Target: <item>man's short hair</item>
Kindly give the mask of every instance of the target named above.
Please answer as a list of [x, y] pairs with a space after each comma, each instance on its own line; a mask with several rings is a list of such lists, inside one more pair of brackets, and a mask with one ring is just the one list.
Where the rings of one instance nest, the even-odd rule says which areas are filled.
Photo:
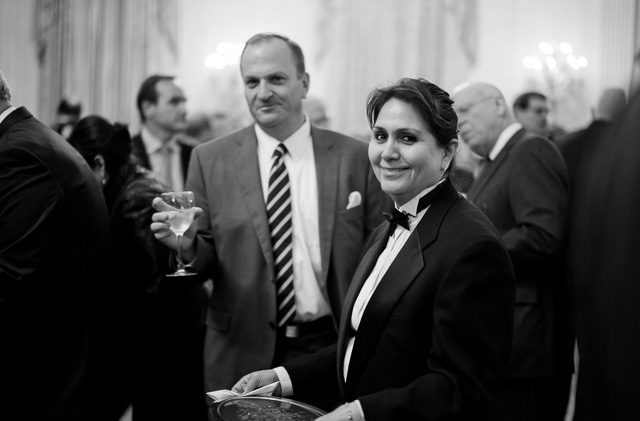
[[546, 96], [541, 93], [537, 92], [527, 92], [518, 96], [514, 102], [513, 107], [514, 112], [517, 110], [526, 110], [529, 106], [531, 99], [538, 99], [543, 101], [547, 100]]
[[142, 106], [144, 102], [150, 102], [156, 105], [158, 98], [158, 93], [156, 87], [157, 84], [162, 81], [173, 81], [176, 77], [165, 75], [153, 75], [145, 79], [141, 85], [137, 95], [136, 103], [142, 123], [145, 123], [146, 118], [143, 112]]
[[245, 44], [241, 56], [241, 61], [247, 46], [255, 45], [267, 41], [277, 39], [284, 41], [288, 46], [293, 56], [298, 76], [301, 77], [306, 73], [304, 55], [300, 46], [295, 42], [287, 37], [286, 36], [274, 33], [258, 33], [250, 38]]
[[11, 98], [11, 94], [10, 91], [9, 86], [3, 73], [0, 70], [0, 100], [4, 100], [8, 102], [10, 102]]

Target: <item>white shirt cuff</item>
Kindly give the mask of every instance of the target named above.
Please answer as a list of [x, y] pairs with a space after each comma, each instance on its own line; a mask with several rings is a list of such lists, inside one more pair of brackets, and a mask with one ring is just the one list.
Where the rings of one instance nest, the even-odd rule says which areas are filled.
[[273, 369], [278, 377], [281, 386], [282, 392], [282, 397], [286, 397], [293, 396], [293, 388], [291, 379], [288, 373], [284, 367], [281, 366], [273, 368]]
[[355, 406], [359, 412], [360, 417], [358, 418], [354, 418], [355, 420], [359, 419], [363, 421], [365, 421], [365, 419], [362, 407], [359, 401], [360, 400], [356, 400], [351, 403], [355, 405]]

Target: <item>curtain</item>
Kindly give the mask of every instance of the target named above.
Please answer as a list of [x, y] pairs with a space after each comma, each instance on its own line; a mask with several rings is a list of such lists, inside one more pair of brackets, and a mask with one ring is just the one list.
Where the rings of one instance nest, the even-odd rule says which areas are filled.
[[366, 96], [371, 89], [386, 82], [393, 82], [402, 77], [422, 77], [448, 90], [465, 80], [468, 71], [475, 63], [477, 32], [476, 0], [405, 0], [399, 1], [377, 0], [327, 0], [322, 3], [318, 21], [322, 23], [316, 27], [319, 39], [326, 39], [333, 54], [326, 54], [323, 47], [316, 57], [327, 58], [320, 65], [329, 70], [333, 79], [329, 84], [331, 91], [325, 95], [329, 103], [335, 128], [348, 132], [360, 138], [369, 138], [369, 132], [364, 112]]
[[129, 123], [133, 131], [140, 125], [134, 100], [139, 86], [146, 77], [154, 73], [173, 74], [177, 69], [178, 52], [177, 42], [178, 8], [177, 0], [36, 0], [35, 25], [39, 71], [39, 117], [46, 122], [52, 121], [59, 100], [64, 96], [76, 96], [82, 102], [83, 114], [99, 114], [113, 121]]

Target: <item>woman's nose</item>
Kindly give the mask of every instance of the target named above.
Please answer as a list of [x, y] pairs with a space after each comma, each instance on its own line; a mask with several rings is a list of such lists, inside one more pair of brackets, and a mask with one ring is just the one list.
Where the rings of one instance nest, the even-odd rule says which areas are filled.
[[384, 160], [388, 160], [386, 161], [397, 159], [399, 156], [398, 150], [397, 148], [397, 144], [393, 139], [389, 138], [384, 144], [381, 156]]

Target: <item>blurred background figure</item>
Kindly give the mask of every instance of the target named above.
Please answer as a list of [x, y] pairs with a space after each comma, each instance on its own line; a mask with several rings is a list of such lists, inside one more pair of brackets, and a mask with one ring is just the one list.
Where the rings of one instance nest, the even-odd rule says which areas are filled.
[[520, 123], [524, 129], [536, 134], [547, 137], [549, 128], [547, 119], [549, 111], [546, 96], [538, 92], [527, 92], [518, 96], [514, 102], [513, 106], [513, 110], [516, 121]]
[[495, 86], [484, 83], [466, 83], [454, 89], [454, 98], [461, 136], [473, 152], [484, 159], [484, 164], [468, 193], [468, 198], [486, 214], [501, 234], [513, 264], [516, 280], [514, 332], [510, 363], [500, 400], [508, 421], [563, 420], [568, 403], [573, 362], [572, 354], [573, 340], [568, 322], [569, 318], [565, 287], [565, 264], [566, 230], [568, 214], [568, 176], [561, 156], [555, 145], [548, 139], [524, 129], [514, 118], [502, 94]]
[[640, 96], [636, 93], [618, 122], [583, 155], [583, 171], [578, 174], [583, 180], [584, 188], [576, 194], [575, 215], [577, 229], [572, 230], [570, 256], [577, 313], [577, 339], [579, 354], [575, 419], [582, 421], [640, 419], [640, 407], [636, 399], [640, 394], [640, 317], [640, 260], [638, 256], [638, 241], [640, 237], [640, 189], [640, 166], [638, 160], [640, 153]]
[[205, 113], [198, 112], [200, 113], [192, 113], [187, 120], [187, 126], [185, 134], [194, 140], [199, 144], [214, 139], [216, 135], [210, 119]]
[[322, 100], [316, 97], [310, 97], [312, 96], [306, 98], [303, 102], [303, 109], [304, 113], [308, 116], [312, 125], [322, 128], [330, 128], [330, 120], [327, 113], [326, 108]]
[[121, 391], [124, 385], [121, 335], [119, 294], [113, 274], [108, 215], [100, 186], [82, 158], [62, 137], [33, 117], [26, 108], [10, 106], [11, 95], [4, 76], [0, 71], [0, 338], [0, 417], [3, 421], [44, 419], [51, 420], [117, 420], [127, 405]]
[[582, 157], [591, 153], [585, 150], [595, 148], [597, 143], [606, 142], [608, 138], [607, 134], [617, 119], [623, 111], [626, 103], [626, 95], [623, 89], [619, 88], [607, 88], [600, 95], [596, 106], [593, 112], [593, 121], [586, 128], [568, 134], [558, 139], [557, 145], [563, 156], [568, 172], [571, 185], [570, 193], [572, 198], [576, 195], [577, 191], [581, 189], [584, 183], [584, 179], [590, 169], [588, 168], [580, 169]]
[[180, 141], [180, 135], [186, 131], [187, 125], [186, 99], [182, 90], [175, 82], [174, 76], [154, 75], [145, 79], [139, 90], [136, 103], [143, 126], [141, 133], [132, 138], [132, 152], [142, 166], [152, 171], [166, 184], [173, 190], [178, 191], [183, 189], [191, 152], [194, 145]]
[[127, 389], [133, 406], [133, 420], [187, 419], [192, 420], [206, 420], [206, 409], [202, 395], [202, 350], [204, 343], [203, 309], [207, 299], [206, 289], [199, 283], [190, 283], [178, 278], [171, 279], [163, 276], [169, 272], [169, 250], [156, 241], [149, 227], [153, 211], [152, 200], [170, 189], [151, 172], [137, 164], [131, 155], [131, 139], [126, 125], [114, 124], [99, 116], [91, 115], [80, 120], [68, 140], [80, 153], [93, 170], [95, 177], [102, 187], [108, 210], [115, 252], [115, 266], [118, 279], [125, 297], [126, 333], [130, 382], [119, 386]]
[[66, 97], [61, 100], [58, 105], [54, 121], [51, 126], [56, 132], [66, 138], [68, 138], [77, 122], [80, 118], [82, 110], [82, 105], [78, 97], [70, 96], [71, 97]]

